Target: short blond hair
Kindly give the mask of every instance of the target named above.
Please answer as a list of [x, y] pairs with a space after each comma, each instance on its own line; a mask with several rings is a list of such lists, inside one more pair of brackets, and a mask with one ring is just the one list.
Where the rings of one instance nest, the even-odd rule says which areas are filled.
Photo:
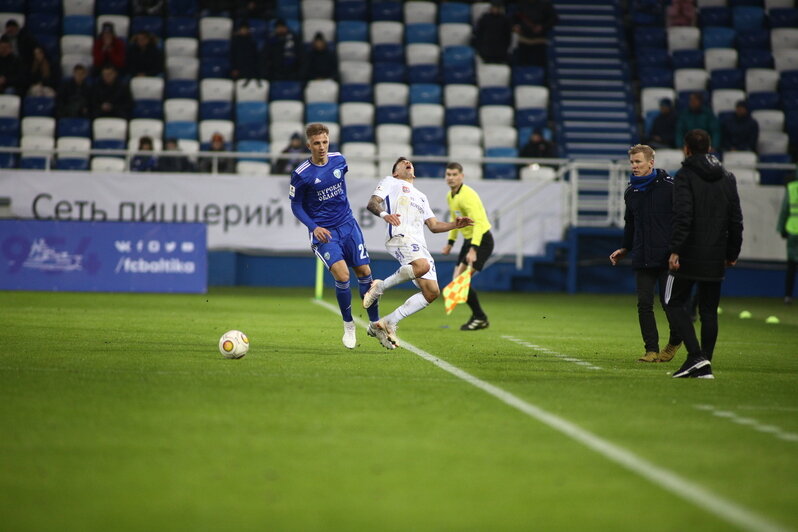
[[306, 137], [308, 141], [314, 136], [321, 134], [327, 134], [329, 137], [329, 128], [323, 124], [319, 123], [312, 123], [307, 126], [306, 131]]
[[639, 153], [643, 153], [647, 160], [654, 160], [655, 156], [655, 152], [650, 146], [642, 144], [637, 144], [628, 149], [628, 154], [630, 157], [635, 154]]

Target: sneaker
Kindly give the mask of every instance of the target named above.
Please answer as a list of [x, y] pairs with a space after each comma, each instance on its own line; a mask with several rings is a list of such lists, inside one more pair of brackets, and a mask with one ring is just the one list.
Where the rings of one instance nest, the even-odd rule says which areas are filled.
[[379, 279], [375, 279], [372, 283], [368, 291], [364, 294], [363, 301], [363, 308], [370, 308], [373, 304], [379, 300], [383, 292], [384, 281]]
[[646, 354], [638, 359], [639, 362], [656, 362], [658, 358], [659, 354], [658, 352], [654, 351], [647, 351]]
[[344, 328], [344, 334], [342, 338], [342, 341], [345, 347], [349, 349], [354, 349], [356, 345], [356, 326], [354, 322], [343, 322]]
[[656, 361], [659, 362], [670, 362], [674, 357], [680, 348], [682, 344], [673, 345], [668, 343], [664, 349], [658, 354]]
[[478, 319], [472, 316], [467, 323], [463, 324], [460, 328], [460, 330], [465, 331], [469, 331], [483, 329], [488, 328], [489, 324], [487, 318], [483, 319]]
[[370, 322], [368, 326], [367, 331], [368, 336], [374, 337], [378, 339], [381, 345], [387, 349], [391, 350], [396, 349], [396, 345], [389, 339], [385, 330], [377, 327], [376, 324], [378, 322]]
[[695, 373], [697, 377], [700, 370], [706, 366], [711, 366], [711, 362], [702, 356], [698, 357], [688, 357], [687, 359], [680, 369], [673, 373], [672, 378], [685, 378], [692, 377]]
[[398, 339], [396, 335], [397, 328], [396, 324], [391, 323], [384, 320], [385, 319], [381, 319], [374, 323], [375, 328], [380, 330], [384, 332], [389, 342], [393, 344], [395, 349], [398, 345]]
[[711, 365], [706, 365], [690, 375], [691, 378], [706, 379], [713, 379], [715, 378], [711, 369]]

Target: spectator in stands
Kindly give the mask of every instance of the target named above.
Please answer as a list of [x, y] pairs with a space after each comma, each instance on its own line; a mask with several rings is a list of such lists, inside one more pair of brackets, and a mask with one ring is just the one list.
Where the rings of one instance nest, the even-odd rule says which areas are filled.
[[683, 139], [687, 132], [700, 129], [705, 131], [709, 134], [711, 139], [716, 140], [715, 145], [722, 146], [721, 139], [721, 134], [718, 120], [712, 110], [705, 106], [703, 94], [699, 92], [693, 92], [689, 97], [688, 108], [683, 110], [678, 116], [675, 137], [677, 139]]
[[[216, 173], [235, 173], [235, 159], [231, 157], [223, 157], [211, 156], [209, 157], [202, 157], [199, 162], [199, 171], [205, 173], [214, 173], [214, 162], [216, 162]], [[227, 151], [224, 136], [217, 132], [212, 135], [209, 151], [220, 152]]]
[[508, 63], [508, 51], [511, 43], [513, 27], [504, 10], [504, 3], [500, 0], [493, 0], [491, 4], [489, 10], [480, 17], [474, 31], [473, 46], [485, 63]]
[[301, 156], [291, 157], [282, 157], [276, 160], [272, 166], [271, 173], [281, 175], [290, 175], [301, 159], [306, 158], [306, 154], [310, 153], [302, 137], [299, 133], [294, 133], [291, 137], [288, 146], [280, 153], [287, 154], [302, 154]]
[[133, 15], [147, 15], [160, 16], [163, 14], [164, 0], [132, 0], [132, 7]]
[[9, 94], [20, 94], [24, 88], [23, 66], [22, 62], [13, 49], [10, 39], [5, 35], [0, 38], [0, 93]]
[[108, 117], [129, 118], [132, 105], [132, 96], [130, 90], [129, 85], [121, 80], [116, 69], [113, 65], [109, 64], [102, 68], [101, 73], [100, 80], [93, 85], [91, 92], [91, 118], [104, 117]]
[[164, 74], [164, 55], [157, 43], [156, 37], [150, 32], [142, 31], [135, 34], [131, 40], [131, 45], [127, 52], [127, 57], [126, 61], [128, 74], [133, 77], [138, 76], [158, 76]]
[[[133, 172], [151, 172], [157, 170], [158, 160], [152, 153], [148, 154], [139, 154], [133, 157], [130, 166], [130, 170]], [[148, 136], [144, 136], [139, 139], [138, 151], [153, 151], [153, 140]]]
[[36, 46], [33, 53], [33, 60], [26, 80], [28, 85], [27, 94], [33, 96], [40, 96], [55, 97], [60, 76], [57, 67], [51, 64], [42, 47]]
[[[187, 157], [180, 155], [162, 155], [158, 158], [157, 169], [159, 172], [182, 173], [195, 171], [194, 167]], [[170, 152], [176, 152], [180, 151], [178, 141], [173, 138], [165, 140], [164, 151]]]
[[244, 20], [240, 24], [231, 40], [231, 65], [232, 63], [231, 76], [234, 79], [251, 79], [260, 78], [260, 68], [261, 62], [256, 42], [251, 34], [251, 29], [248, 22]]
[[284, 20], [278, 19], [272, 32], [267, 40], [263, 54], [263, 58], [268, 79], [273, 80], [297, 80], [301, 71], [301, 43], [297, 36], [289, 29]]
[[668, 98], [660, 99], [659, 106], [659, 113], [654, 119], [648, 135], [647, 144], [653, 148], [675, 148], [675, 135], [677, 123], [677, 116], [673, 109], [672, 101]]
[[519, 154], [520, 157], [525, 158], [552, 158], [556, 156], [553, 143], [544, 138], [542, 130], [537, 128], [532, 131], [527, 142], [522, 148]]
[[27, 30], [27, 28], [21, 28], [15, 19], [10, 19], [6, 22], [4, 36], [8, 37], [14, 52], [23, 62], [26, 65], [30, 64], [33, 58], [33, 50], [38, 44], [36, 40]]
[[59, 118], [88, 118], [90, 114], [91, 89], [87, 80], [88, 74], [87, 68], [83, 64], [78, 64], [73, 67], [73, 75], [62, 83], [57, 94], [57, 114]]
[[269, 19], [273, 18], [273, 14], [276, 6], [276, 0], [237, 0], [236, 15], [239, 18], [248, 18]]
[[739, 100], [736, 104], [734, 113], [724, 118], [721, 125], [722, 129], [722, 147], [724, 151], [756, 151], [759, 134], [759, 126], [757, 121], [750, 116], [747, 103], [743, 100]]
[[126, 49], [124, 41], [116, 35], [113, 23], [109, 22], [104, 22], [100, 33], [95, 39], [93, 47], [93, 65], [95, 74], [99, 73], [105, 65], [110, 64], [114, 66], [118, 72], [124, 71], [126, 64]]
[[321, 32], [317, 32], [314, 37], [309, 50], [304, 64], [306, 80], [325, 79], [338, 79], [338, 62], [337, 55], [329, 46], [324, 36]]
[[512, 31], [518, 35], [518, 46], [516, 52], [516, 60], [518, 64], [546, 67], [547, 59], [546, 53], [548, 32], [553, 28], [557, 21], [557, 15], [550, 0], [520, 0], [518, 11], [515, 16], [515, 24]]

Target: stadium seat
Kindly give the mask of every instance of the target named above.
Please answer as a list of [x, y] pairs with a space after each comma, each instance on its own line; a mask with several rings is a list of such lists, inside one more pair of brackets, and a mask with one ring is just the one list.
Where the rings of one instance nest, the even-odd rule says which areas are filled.
[[22, 116], [54, 116], [55, 106], [55, 98], [43, 96], [39, 97], [27, 96], [23, 99], [22, 108]]
[[701, 35], [702, 41], [702, 47], [706, 50], [712, 48], [735, 48], [735, 42], [737, 37], [737, 33], [733, 28], [713, 26], [703, 28]]
[[[266, 121], [242, 122], [238, 120], [236, 122], [235, 138], [239, 140], [259, 140], [264, 141], [268, 140], [268, 133], [269, 129]], [[242, 102], [247, 105], [256, 103], [260, 105], [266, 106], [265, 102]]]
[[672, 103], [675, 102], [676, 94], [674, 90], [670, 88], [652, 87], [642, 89], [641, 94], [641, 108], [643, 115], [645, 115], [650, 112], [659, 110], [659, 102], [663, 99], [669, 99]]
[[378, 83], [374, 85], [374, 102], [376, 106], [407, 106], [409, 97], [409, 88], [407, 84], [401, 83]]
[[200, 40], [218, 39], [225, 40], [230, 40], [232, 36], [233, 23], [231, 18], [225, 17], [202, 17], [199, 21], [199, 34]]
[[407, 79], [410, 84], [427, 83], [439, 83], [440, 71], [437, 64], [415, 64], [408, 67], [407, 72]]
[[419, 43], [414, 44], [410, 44], [406, 46], [406, 62], [408, 66], [421, 65], [438, 64], [440, 59], [440, 48], [437, 44]]
[[381, 1], [377, 2], [371, 2], [371, 20], [376, 21], [399, 21], [403, 20], [402, 13], [402, 6], [401, 2], [395, 1]]
[[413, 23], [405, 25], [405, 34], [404, 39], [406, 43], [411, 44], [423, 43], [436, 44], [438, 43], [438, 28], [435, 24], [427, 23]]
[[378, 164], [380, 175], [391, 175], [392, 168], [397, 158], [401, 156], [409, 157], [412, 152], [412, 146], [408, 143], [378, 143], [378, 152], [379, 160]]
[[498, 86], [507, 86], [510, 84], [511, 74], [511, 70], [508, 65], [498, 64], [490, 64], [487, 63], [478, 65], [477, 70], [477, 80], [479, 87]]
[[392, 62], [405, 63], [405, 51], [403, 45], [395, 43], [381, 43], [373, 46], [372, 51], [372, 60], [375, 62]]
[[228, 101], [201, 101], [199, 104], [199, 116], [200, 120], [231, 120], [233, 117], [233, 109], [232, 102]]
[[745, 100], [745, 92], [738, 89], [719, 89], [712, 92], [711, 103], [713, 112], [717, 115], [723, 112], [734, 111], [736, 106], [736, 101]]
[[376, 129], [376, 139], [378, 148], [383, 145], [392, 144], [408, 145], [411, 143], [412, 133], [410, 126], [402, 124], [381, 124]]
[[674, 51], [671, 55], [671, 62], [672, 66], [675, 70], [687, 68], [695, 68], [704, 69], [704, 54], [702, 50], [698, 49], [688, 49], [686, 50], [680, 50]]
[[410, 123], [412, 127], [433, 126], [442, 127], [444, 124], [444, 107], [440, 104], [412, 104], [410, 107]]
[[272, 122], [304, 122], [304, 111], [305, 105], [302, 101], [296, 100], [273, 100], [269, 105], [269, 117]]
[[445, 120], [446, 126], [464, 125], [469, 126], [476, 126], [478, 120], [476, 107], [445, 107]]
[[170, 138], [192, 140], [196, 140], [198, 136], [198, 129], [196, 121], [167, 121], [165, 124], [165, 138]]
[[404, 83], [407, 79], [407, 70], [404, 64], [393, 62], [378, 62], [374, 64], [373, 75], [374, 73], [373, 83], [390, 82], [399, 82]]
[[339, 108], [337, 103], [327, 102], [312, 102], [305, 105], [305, 123], [312, 123], [317, 122], [326, 123], [337, 123], [339, 120]]
[[403, 16], [405, 24], [424, 23], [428, 23], [433, 24], [437, 22], [437, 11], [438, 7], [436, 2], [419, 0], [412, 2], [407, 2], [403, 4], [404, 18]]
[[164, 19], [159, 16], [134, 16], [130, 21], [130, 34], [134, 35], [140, 32], [146, 32], [155, 35], [159, 40], [163, 37], [164, 31]]
[[486, 150], [495, 147], [515, 147], [517, 144], [517, 131], [513, 126], [497, 125], [490, 125], [488, 126], [483, 126], [484, 133], [483, 144]]
[[798, 89], [798, 69], [794, 70], [780, 72], [780, 79], [779, 86], [782, 91], [787, 90], [794, 90]]
[[278, 150], [289, 144], [292, 135], [297, 134], [303, 135], [305, 129], [302, 122], [273, 122], [270, 128], [270, 143]]
[[221, 101], [230, 102], [233, 100], [234, 90], [234, 84], [232, 80], [228, 79], [217, 79], [210, 78], [201, 80], [200, 85], [200, 97], [201, 101]]
[[341, 61], [339, 64], [339, 68], [341, 83], [349, 84], [350, 83], [372, 83], [372, 72], [373, 68], [371, 63], [364, 61]]
[[789, 138], [787, 134], [782, 132], [768, 131], [761, 131], [759, 137], [757, 147], [757, 152], [761, 155], [780, 154], [784, 154], [788, 152]]
[[750, 31], [737, 34], [736, 38], [737, 50], [745, 50], [754, 48], [763, 49], [770, 49], [770, 32], [765, 29], [760, 30]]
[[441, 56], [442, 64], [445, 66], [456, 68], [473, 68], [475, 57], [474, 49], [469, 46], [447, 46], [443, 51]]
[[636, 27], [634, 31], [634, 45], [636, 48], [640, 47], [647, 48], [667, 48], [668, 39], [665, 29], [660, 27]]
[[62, 20], [62, 31], [64, 35], [81, 35], [94, 36], [94, 20], [92, 16], [88, 15], [83, 15], [76, 14], [72, 15], [65, 15]]
[[164, 125], [163, 121], [152, 119], [131, 119], [128, 125], [128, 138], [132, 139], [136, 139], [144, 136], [148, 136], [154, 139], [160, 139], [163, 137]]
[[484, 105], [480, 107], [478, 112], [480, 125], [484, 128], [491, 126], [507, 126], [512, 127], [514, 123], [514, 111], [513, 107], [506, 105]]
[[519, 128], [523, 127], [528, 128], [540, 128], [544, 127], [548, 119], [548, 113], [547, 109], [528, 108], [524, 109], [517, 109], [515, 113], [515, 125]]
[[302, 25], [302, 37], [304, 43], [311, 43], [317, 33], [321, 33], [327, 42], [332, 43], [336, 42], [335, 23], [333, 20], [311, 19], [309, 20], [305, 20]]
[[450, 46], [469, 46], [473, 33], [473, 28], [467, 24], [448, 23], [446, 24], [441, 24], [438, 29], [438, 44], [443, 48]]
[[771, 69], [774, 65], [773, 56], [770, 50], [753, 48], [754, 49], [744, 49], [739, 52], [739, 67], [744, 70], [755, 68], [762, 68]]
[[765, 13], [763, 7], [753, 6], [737, 6], [732, 8], [732, 25], [735, 30], [740, 33], [758, 30], [765, 27]]
[[779, 72], [786, 71], [791, 71], [798, 70], [798, 49], [780, 49], [773, 52], [773, 56], [775, 69]]
[[194, 122], [198, 120], [199, 112], [199, 104], [197, 100], [184, 98], [165, 99], [164, 106], [164, 117], [167, 122], [186, 122], [184, 121]]
[[91, 158], [90, 169], [94, 172], [104, 172], [121, 173], [125, 171], [125, 160], [115, 157], [96, 156]]
[[164, 95], [164, 82], [163, 78], [157, 77], [135, 77], [130, 80], [130, 86], [131, 94], [134, 100], [162, 100]]
[[0, 94], [0, 117], [19, 118], [20, 114], [21, 100], [20, 96], [12, 94]]
[[204, 59], [207, 58], [226, 58], [230, 55], [231, 49], [231, 40], [215, 39], [209, 39], [200, 41], [199, 49], [200, 57]]
[[55, 139], [51, 136], [47, 137], [30, 135], [32, 136], [21, 136], [20, 146], [22, 150], [20, 158], [20, 167], [24, 169], [43, 169], [47, 168], [52, 155], [48, 152], [54, 149], [55, 143]]
[[782, 110], [776, 109], [759, 109], [751, 112], [751, 116], [756, 120], [759, 125], [760, 131], [784, 131], [785, 121], [785, 114]]
[[677, 92], [688, 91], [701, 91], [707, 89], [709, 79], [709, 75], [707, 71], [703, 69], [693, 68], [674, 70], [674, 87]]
[[460, 125], [456, 125], [447, 127], [447, 142], [450, 153], [454, 146], [476, 146], [481, 148], [482, 145], [483, 133], [482, 129], [476, 126]]
[[187, 57], [166, 57], [166, 69], [168, 80], [175, 80], [180, 79], [187, 80], [195, 80], [198, 78], [199, 70], [199, 61], [197, 58]]
[[639, 80], [642, 88], [659, 87], [671, 87], [673, 84], [673, 71], [669, 68], [645, 68], [640, 70]]
[[364, 21], [368, 20], [368, 3], [360, 0], [345, 0], [335, 2], [335, 21], [345, 21], [349, 20], [358, 21]]
[[365, 42], [369, 40], [369, 26], [367, 22], [363, 21], [352, 21], [347, 20], [338, 22], [337, 27], [337, 39], [338, 43], [350, 41], [361, 41]]
[[232, 141], [234, 132], [234, 125], [232, 121], [228, 120], [203, 120], [199, 122], [199, 139], [200, 143], [210, 142], [212, 136], [216, 133], [220, 133], [224, 138], [226, 143], [230, 143]]
[[64, 2], [62, 7], [64, 16], [77, 15], [82, 15], [93, 16], [95, 12], [95, 4], [94, 0], [71, 0], [68, 2]]
[[[483, 179], [494, 179], [513, 180], [518, 179], [517, 168], [516, 164], [506, 163], [484, 163]], [[516, 158], [518, 155], [516, 147], [492, 147], [485, 150], [485, 157], [503, 157]]]
[[148, 100], [140, 99], [138, 100], [134, 100], [133, 104], [132, 115], [133, 118], [140, 118], [163, 119], [163, 104], [161, 100]]
[[341, 141], [345, 143], [348, 142], [374, 142], [375, 138], [375, 133], [373, 125], [361, 124], [341, 125], [341, 126]]
[[[442, 126], [419, 126], [417, 127], [412, 127], [412, 134], [411, 138], [416, 152], [420, 151], [427, 151], [427, 155], [433, 155], [433, 153], [429, 153], [428, 150], [435, 146], [439, 146], [445, 150], [444, 145], [446, 141], [446, 129]], [[426, 148], [419, 148], [424, 145]]]
[[199, 85], [197, 81], [192, 79], [190, 80], [178, 79], [176, 80], [167, 80], [165, 84], [165, 93], [164, 95], [166, 99], [179, 98], [198, 99], [199, 95]]
[[778, 93], [774, 91], [763, 91], [759, 92], [748, 92], [748, 106], [750, 111], [753, 112], [759, 110], [774, 110], [779, 108], [780, 102], [780, 98]]
[[332, 0], [301, 0], [301, 13], [303, 20], [307, 21], [309, 20], [320, 19], [333, 20], [335, 12], [334, 3]]
[[545, 71], [542, 67], [534, 66], [513, 66], [511, 74], [512, 82], [513, 86], [520, 85], [543, 85], [545, 80]]
[[59, 137], [91, 137], [91, 123], [89, 119], [83, 118], [60, 118], [57, 123], [56, 134]]
[[375, 116], [375, 108], [373, 104], [360, 102], [347, 102], [340, 105], [339, 110], [341, 126], [358, 125], [373, 125]]
[[450, 84], [476, 84], [476, 68], [472, 65], [455, 66], [444, 64], [442, 74], [442, 82], [447, 85]]
[[240, 79], [235, 81], [235, 100], [238, 102], [248, 102], [252, 101], [259, 102], [265, 102], [268, 100], [269, 86], [269, 81], [264, 79]]
[[373, 103], [373, 90], [371, 84], [346, 84], [341, 86], [340, 95], [340, 103], [353, 102]]
[[696, 27], [684, 26], [672, 26], [667, 29], [667, 43], [669, 51], [672, 53], [678, 50], [696, 49], [700, 48], [701, 38], [701, 29]]
[[538, 108], [547, 109], [549, 102], [549, 91], [547, 87], [539, 86], [516, 86], [514, 89], [514, 94], [515, 106], [520, 109], [533, 108]]
[[339, 42], [336, 47], [336, 49], [339, 61], [369, 61], [372, 53], [371, 45], [367, 42], [348, 41], [346, 42]]
[[[269, 143], [264, 141], [254, 140], [240, 140], [236, 142], [235, 150], [240, 152], [253, 153], [268, 154], [269, 150]], [[261, 157], [239, 157], [238, 161], [250, 161], [263, 163], [266, 159]]]
[[429, 103], [430, 104], [438, 104], [442, 103], [441, 86], [438, 84], [414, 84], [410, 86], [409, 100], [411, 104]]
[[644, 47], [635, 49], [635, 55], [638, 68], [649, 68], [653, 67], [660, 68], [669, 68], [671, 63], [670, 60], [670, 55], [666, 48], [657, 48]]
[[407, 124], [409, 121], [409, 116], [408, 107], [405, 105], [383, 105], [381, 106], [376, 106], [375, 123], [378, 124]]
[[778, 90], [779, 74], [775, 69], [766, 69], [753, 68], [746, 70], [745, 87], [747, 92], [755, 92], [774, 91]]
[[462, 23], [471, 25], [470, 12], [470, 7], [467, 2], [445, 2], [440, 5], [439, 10], [439, 21], [441, 24], [450, 23]]
[[20, 135], [20, 120], [16, 118], [8, 117], [0, 117], [0, 137], [5, 138], [12, 138], [17, 139]]
[[308, 82], [305, 88], [305, 95], [304, 99], [306, 103], [319, 103], [321, 102], [334, 103], [338, 102], [339, 87], [336, 81], [327, 79], [329, 80], [312, 80]]
[[302, 100], [302, 83], [298, 81], [284, 80], [272, 81], [269, 88], [269, 98], [271, 101], [278, 100]]
[[772, 8], [768, 10], [768, 20], [771, 28], [793, 28], [798, 27], [798, 9], [791, 7], [785, 8]]
[[738, 51], [732, 48], [711, 48], [704, 53], [704, 61], [706, 69], [711, 73], [712, 71], [720, 69], [733, 69], [737, 68], [738, 58]]
[[21, 120], [21, 136], [51, 137], [55, 137], [56, 123], [55, 118], [40, 116], [27, 116]]
[[[29, 13], [38, 13], [61, 14], [61, 0], [30, 0], [26, 2], [23, 0], [18, 0], [19, 4], [24, 7], [27, 2], [28, 9]], [[18, 12], [22, 10], [18, 8], [12, 9], [4, 9], [4, 11]]]
[[229, 77], [231, 65], [228, 57], [203, 57], [200, 63], [199, 74], [200, 78], [225, 78]]
[[177, 15], [188, 16], [196, 16], [198, 11], [199, 3], [194, 0], [171, 0], [166, 3], [167, 7], [167, 14], [171, 16]]
[[730, 27], [732, 24], [732, 14], [731, 9], [726, 6], [713, 6], [701, 8], [699, 12], [699, 25], [703, 28], [710, 26], [721, 26]]
[[485, 87], [480, 89], [480, 95], [479, 99], [480, 105], [512, 105], [513, 95], [511, 87]]
[[60, 16], [58, 14], [39, 12], [31, 12], [28, 17], [26, 28], [31, 34], [38, 36], [45, 34], [48, 35], [60, 35], [62, 24]]
[[271, 169], [271, 165], [262, 159], [254, 160], [239, 159], [239, 160], [236, 164], [236, 173], [240, 175], [260, 177], [266, 177], [270, 175]]
[[373, 46], [386, 43], [403, 44], [404, 25], [400, 22], [378, 21], [376, 22], [372, 22], [370, 26], [370, 41]]
[[180, 37], [197, 38], [199, 34], [199, 27], [197, 19], [192, 17], [176, 16], [171, 16], [166, 18], [166, 22], [165, 33], [167, 38]]

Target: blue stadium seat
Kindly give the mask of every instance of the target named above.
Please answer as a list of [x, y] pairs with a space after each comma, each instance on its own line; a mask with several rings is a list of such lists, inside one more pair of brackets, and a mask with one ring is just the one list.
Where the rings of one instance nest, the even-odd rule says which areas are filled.
[[0, 137], [9, 137], [18, 138], [20, 134], [20, 120], [16, 118], [8, 117], [0, 117]]
[[199, 104], [199, 114], [200, 120], [232, 120], [232, 103], [228, 101], [201, 101]]
[[303, 100], [302, 87], [302, 83], [298, 81], [284, 80], [279, 80], [277, 81], [273, 81], [270, 85], [269, 97], [270, 101], [281, 100]]
[[530, 127], [535, 128], [542, 127], [547, 123], [548, 113], [546, 109], [526, 108], [528, 109], [520, 109], [516, 110], [515, 119], [517, 127]]
[[130, 34], [133, 35], [142, 31], [152, 33], [160, 39], [163, 36], [164, 26], [163, 18], [158, 16], [136, 16], [131, 19], [130, 26]]
[[742, 49], [739, 51], [738, 60], [739, 67], [744, 70], [751, 68], [773, 68], [774, 63], [772, 54], [768, 49], [754, 48]]
[[511, 87], [484, 87], [479, 90], [479, 105], [505, 105], [512, 106], [513, 96]]
[[447, 126], [458, 125], [471, 125], [476, 126], [478, 121], [477, 109], [472, 107], [449, 107], [445, 109], [445, 121]]
[[[483, 175], [485, 179], [495, 179], [514, 180], [518, 178], [516, 165], [507, 163], [486, 163], [484, 166], [484, 171]], [[508, 147], [492, 147], [485, 150], [485, 157], [518, 157], [518, 151], [516, 148]]]
[[66, 136], [79, 137], [91, 138], [91, 123], [89, 119], [85, 118], [61, 118], [57, 120], [56, 135], [58, 137]]
[[545, 71], [543, 67], [535, 66], [512, 66], [512, 83], [514, 86], [519, 85], [544, 85], [545, 77]]
[[120, 150], [125, 149], [125, 141], [117, 139], [100, 139], [92, 141], [92, 148], [99, 150]]
[[737, 35], [736, 41], [738, 50], [745, 50], [754, 48], [765, 49], [770, 49], [770, 30], [761, 29], [759, 30], [748, 31]]
[[198, 13], [198, 4], [200, 3], [195, 0], [169, 0], [167, 3], [167, 14], [170, 16], [196, 16]]
[[740, 33], [757, 30], [761, 29], [765, 27], [765, 13], [763, 7], [749, 6], [739, 6], [732, 9], [732, 26]]
[[60, 15], [54, 13], [36, 12], [28, 15], [25, 27], [30, 33], [37, 36], [44, 35], [56, 35], [60, 37], [61, 25], [61, 20]]
[[439, 83], [439, 67], [435, 64], [418, 64], [409, 66], [407, 70], [408, 76], [408, 81], [410, 84], [419, 83]]
[[372, 59], [375, 63], [382, 62], [392, 62], [405, 63], [405, 56], [404, 47], [402, 44], [392, 43], [382, 43], [372, 46]]
[[[22, 1], [23, 5], [27, 2], [28, 13], [51, 13], [60, 14], [62, 1], [60, 0], [30, 0], [26, 2]], [[6, 10], [4, 11], [19, 12], [21, 10]]]
[[128, 5], [128, 0], [96, 0], [95, 5], [95, 10], [98, 15], [110, 14], [119, 15], [128, 15], [129, 6]]
[[47, 157], [29, 156], [27, 157], [21, 157], [20, 164], [20, 169], [37, 170], [45, 170], [47, 163]]
[[662, 68], [670, 68], [670, 56], [667, 49], [663, 48], [656, 48], [645, 47], [634, 50], [638, 68], [647, 68], [651, 67]]
[[70, 158], [61, 156], [56, 161], [55, 168], [59, 170], [70, 171], [84, 171], [89, 170], [89, 162], [88, 158]]
[[371, 3], [371, 21], [402, 21], [402, 6], [401, 2], [395, 1], [377, 1]]
[[454, 66], [444, 65], [443, 69], [442, 80], [444, 84], [476, 84], [476, 71], [473, 65]]
[[338, 21], [351, 20], [360, 21], [364, 21], [368, 20], [368, 2], [363, 0], [345, 0], [341, 1], [335, 2], [335, 19]]
[[690, 95], [696, 92], [701, 93], [703, 97], [703, 101], [707, 104], [711, 103], [710, 93], [707, 91], [686, 90], [677, 92], [676, 105], [677, 110], [687, 109]]
[[[760, 184], [765, 185], [783, 186], [791, 176], [789, 171], [777, 169], [760, 169]], [[774, 163], [787, 164], [791, 163], [789, 154], [764, 154], [759, 156], [759, 163]]]
[[[239, 140], [236, 144], [236, 151], [242, 152], [267, 153], [269, 152], [269, 143], [264, 141], [256, 140]], [[239, 157], [238, 161], [247, 161], [264, 162], [265, 158], [247, 157]]]
[[337, 103], [327, 102], [314, 102], [305, 104], [305, 119], [306, 123], [320, 122], [323, 123], [339, 123], [339, 108]]
[[469, 46], [448, 46], [443, 49], [441, 56], [442, 66], [464, 67], [473, 66], [475, 57], [475, 53], [473, 48]]
[[180, 98], [199, 99], [199, 86], [196, 80], [181, 80], [167, 80], [165, 84], [165, 99], [176, 98]]
[[425, 43], [438, 44], [438, 29], [436, 25], [431, 23], [414, 23], [405, 25], [405, 40], [406, 44]]
[[375, 62], [373, 66], [373, 83], [390, 82], [398, 82], [402, 83], [406, 82], [407, 72], [405, 65], [401, 63], [389, 62]]
[[703, 49], [716, 48], [734, 48], [737, 36], [737, 32], [733, 28], [717, 26], [704, 27], [702, 31], [702, 45]]
[[367, 125], [348, 125], [341, 127], [340, 139], [342, 144], [349, 142], [374, 142], [375, 140], [374, 130], [373, 126]]
[[25, 11], [26, 6], [24, 1], [20, 0], [0, 0], [0, 13], [21, 13]]
[[85, 35], [94, 36], [94, 18], [89, 15], [68, 15], [63, 18], [63, 35]]
[[[414, 167], [415, 175], [422, 177], [437, 178], [441, 178], [445, 177], [446, 163], [422, 162], [414, 162]], [[417, 156], [417, 153], [413, 154]]]
[[732, 24], [732, 10], [725, 6], [709, 6], [707, 7], [702, 7], [699, 11], [699, 25], [703, 28], [710, 26], [723, 26], [730, 27]]
[[163, 102], [159, 100], [140, 99], [138, 100], [134, 100], [132, 114], [132, 118], [146, 118], [163, 119]]
[[781, 72], [780, 77], [779, 86], [781, 91], [788, 90], [793, 90], [798, 89], [798, 70], [787, 70]]
[[445, 157], [447, 154], [446, 146], [442, 143], [431, 144], [426, 142], [418, 143], [417, 144], [414, 139], [413, 144], [413, 154], [421, 156], [438, 156]]
[[763, 109], [779, 109], [780, 98], [778, 93], [774, 92], [751, 92], [747, 94], [749, 110], [752, 111]]
[[646, 47], [667, 48], [667, 35], [665, 29], [661, 27], [636, 27], [634, 33], [634, 47]]
[[268, 123], [268, 105], [266, 102], [258, 101], [245, 101], [236, 103], [236, 121], [238, 124], [259, 123]]
[[740, 89], [744, 90], [745, 86], [745, 77], [744, 70], [740, 69], [717, 69], [710, 72], [710, 86], [712, 90], [721, 89]]
[[768, 12], [770, 27], [773, 28], [791, 28], [798, 27], [798, 8], [771, 8]]
[[646, 68], [640, 70], [640, 84], [641, 88], [650, 87], [673, 87], [673, 71], [669, 68]]
[[235, 135], [238, 140], [257, 140], [264, 141], [268, 140], [269, 129], [266, 121], [262, 121], [264, 122], [236, 123]]
[[229, 57], [204, 57], [200, 62], [200, 70], [199, 74], [200, 78], [229, 78], [231, 65]]
[[231, 50], [231, 41], [222, 39], [207, 39], [201, 41], [199, 49], [200, 55], [203, 61], [207, 58], [228, 58]]
[[[15, 168], [17, 163], [17, 158], [15, 154], [7, 153], [0, 153], [0, 168]], [[17, 147], [19, 143], [18, 137], [4, 136], [0, 134], [0, 146], [5, 147]]]
[[410, 104], [425, 103], [439, 104], [442, 103], [441, 86], [438, 84], [414, 84], [410, 86], [409, 95]]
[[277, 18], [280, 18], [285, 20], [290, 19], [299, 19], [301, 16], [301, 7], [299, 2], [288, 2], [282, 1], [278, 3], [276, 14]]
[[439, 21], [441, 24], [448, 23], [462, 23], [471, 24], [471, 15], [470, 4], [463, 2], [443, 2], [439, 8]]
[[165, 123], [164, 134], [164, 138], [168, 138], [192, 140], [197, 140], [198, 134], [197, 122], [179, 121], [171, 121]]
[[364, 21], [357, 21], [345, 20], [337, 24], [337, 42], [352, 41], [369, 42], [369, 35], [368, 23]]
[[438, 145], [443, 145], [446, 141], [446, 130], [440, 126], [420, 126], [412, 128], [412, 142], [414, 146], [423, 144]]
[[183, 37], [198, 38], [198, 22], [196, 18], [181, 16], [171, 16], [166, 18], [166, 37]]
[[340, 103], [353, 102], [360, 102], [373, 103], [373, 88], [371, 84], [362, 84], [359, 83], [355, 84], [343, 84], [340, 88]]
[[704, 54], [702, 50], [694, 49], [689, 50], [675, 50], [671, 56], [672, 66], [673, 69], [690, 68], [704, 68]]
[[22, 110], [22, 116], [54, 116], [55, 106], [55, 98], [49, 97], [36, 97], [28, 96], [23, 99]]
[[409, 124], [409, 111], [407, 106], [403, 105], [385, 105], [383, 106], [376, 106], [375, 119], [376, 125], [389, 123], [402, 124]]

